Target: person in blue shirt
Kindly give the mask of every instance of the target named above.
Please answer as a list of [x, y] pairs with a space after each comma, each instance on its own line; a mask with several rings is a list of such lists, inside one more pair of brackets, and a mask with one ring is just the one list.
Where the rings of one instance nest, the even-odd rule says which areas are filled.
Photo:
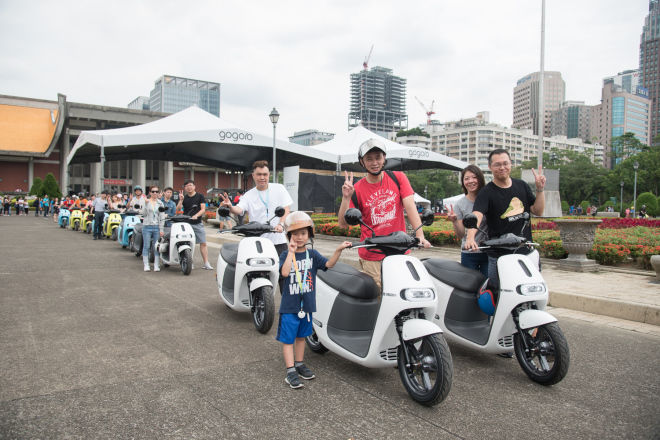
[[314, 379], [315, 375], [303, 362], [305, 343], [305, 338], [313, 333], [312, 318], [312, 313], [316, 312], [316, 300], [315, 296], [316, 274], [318, 270], [326, 270], [336, 264], [343, 249], [351, 246], [351, 242], [345, 241], [338, 246], [331, 258], [327, 259], [314, 249], [307, 249], [307, 242], [314, 237], [314, 225], [309, 215], [301, 211], [296, 211], [286, 217], [285, 226], [288, 242], [288, 249], [280, 255], [280, 274], [283, 279], [282, 288], [282, 298], [279, 311], [280, 315], [276, 339], [283, 344], [283, 353], [286, 369], [286, 376], [285, 381], [292, 389], [304, 387], [299, 378], [309, 380]]
[[[165, 208], [166, 208], [165, 215], [169, 217], [176, 215], [176, 203], [172, 199], [173, 192], [173, 188], [167, 186], [163, 191], [163, 196], [161, 199]], [[171, 221], [167, 220], [166, 219], [165, 226], [171, 226]]]

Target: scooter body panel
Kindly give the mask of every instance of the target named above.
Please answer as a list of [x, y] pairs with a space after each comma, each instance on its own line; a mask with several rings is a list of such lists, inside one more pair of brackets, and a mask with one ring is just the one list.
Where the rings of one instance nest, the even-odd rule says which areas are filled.
[[[414, 321], [407, 326], [411, 336], [443, 333], [441, 329], [431, 321], [437, 306], [437, 297], [434, 293], [431, 299], [412, 301], [406, 299], [402, 292], [408, 289], [429, 289], [433, 291], [433, 283], [425, 268], [418, 259], [407, 255], [393, 255], [385, 258], [382, 263], [383, 291], [381, 300], [377, 310], [377, 316], [373, 330], [346, 331], [342, 329], [336, 329], [328, 325], [333, 319], [333, 313], [341, 313], [344, 309], [337, 307], [341, 302], [339, 296], [347, 296], [317, 279], [317, 311], [313, 316], [313, 326], [319, 341], [332, 352], [344, 358], [366, 367], [375, 368], [392, 367], [396, 362], [397, 348], [400, 344], [395, 326], [395, 317], [401, 312], [408, 309], [421, 309], [427, 317], [427, 324], [415, 324], [419, 319], [410, 319], [404, 322]], [[365, 344], [369, 338], [369, 344], [363, 355], [356, 354], [356, 350], [351, 350], [351, 337]], [[376, 300], [353, 300], [356, 301], [377, 301]]]
[[140, 222], [140, 218], [136, 215], [126, 215], [119, 226], [118, 235], [117, 239], [120, 245], [124, 246], [128, 246], [130, 237], [134, 232], [134, 225]]
[[157, 245], [157, 249], [164, 264], [171, 265], [176, 265], [180, 264], [180, 253], [186, 249], [190, 249], [194, 257], [194, 252], [196, 241], [195, 235], [191, 225], [185, 222], [173, 222], [170, 231], [169, 237], [164, 237], [158, 240]]
[[65, 228], [68, 226], [69, 222], [70, 215], [70, 211], [66, 208], [62, 207], [59, 211], [58, 218], [58, 225]]
[[[435, 317], [435, 321], [444, 331], [444, 335], [448, 341], [489, 353], [511, 352], [513, 348], [513, 336], [517, 331], [512, 314], [512, 310], [525, 303], [532, 303], [539, 311], [545, 309], [548, 301], [547, 287], [543, 278], [538, 269], [538, 263], [534, 263], [535, 255], [529, 256], [518, 254], [502, 255], [498, 260], [498, 270], [501, 288], [495, 313], [491, 319], [480, 312], [472, 313], [472, 320], [462, 320], [451, 314], [449, 304], [457, 296], [468, 296], [473, 299], [469, 306], [477, 309], [476, 302], [478, 292], [464, 292], [437, 279], [432, 279], [439, 296], [438, 308]], [[542, 292], [526, 295], [519, 293], [519, 286], [528, 284], [542, 286]]]
[[82, 220], [83, 212], [78, 208], [76, 208], [71, 211], [69, 219], [69, 228], [74, 229], [77, 222], [80, 227], [80, 224]]
[[[226, 305], [236, 311], [247, 312], [251, 311], [251, 292], [263, 286], [276, 286], [279, 275], [279, 256], [271, 240], [261, 237], [245, 237], [238, 243], [238, 251], [235, 265], [231, 265], [223, 258], [222, 253], [219, 254], [217, 264], [217, 281], [219, 296]], [[233, 279], [224, 279], [232, 276], [233, 271]]]
[[121, 217], [119, 213], [112, 212], [114, 213], [109, 213], [105, 221], [104, 226], [104, 235], [111, 238], [113, 230], [117, 228], [121, 222]]

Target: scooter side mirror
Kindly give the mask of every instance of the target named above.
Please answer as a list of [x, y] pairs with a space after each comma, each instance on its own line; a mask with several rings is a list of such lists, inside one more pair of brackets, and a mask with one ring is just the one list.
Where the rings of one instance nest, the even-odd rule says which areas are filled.
[[137, 205], [133, 205], [133, 209], [141, 209], [141, 205], [135, 204]]
[[362, 219], [362, 215], [361, 211], [356, 208], [349, 208], [345, 213], [345, 217], [344, 215], [345, 220], [349, 225], [354, 226], [361, 223]]
[[277, 206], [275, 210], [275, 214], [277, 217], [281, 217], [284, 216], [285, 212], [285, 208], [280, 206]]
[[468, 214], [464, 217], [462, 222], [464, 227], [469, 229], [473, 229], [477, 228], [478, 224], [478, 220], [476, 216], [474, 214], [470, 213], [471, 214]]
[[230, 215], [230, 209], [226, 206], [220, 206], [217, 212], [218, 216], [222, 217], [226, 217]]
[[108, 204], [106, 202], [105, 205], [104, 205], [106, 209], [108, 208]]
[[434, 223], [435, 219], [433, 211], [429, 209], [425, 209], [424, 211], [423, 209], [421, 216], [422, 224], [425, 226], [430, 226]]
[[165, 207], [161, 206], [159, 206], [158, 211], [161, 212], [165, 212], [167, 209]]

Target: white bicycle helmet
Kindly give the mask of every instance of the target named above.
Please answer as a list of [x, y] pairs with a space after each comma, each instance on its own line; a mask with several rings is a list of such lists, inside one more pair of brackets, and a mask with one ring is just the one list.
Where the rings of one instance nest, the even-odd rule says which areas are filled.
[[288, 215], [285, 221], [285, 228], [287, 236], [290, 240], [290, 236], [293, 231], [305, 228], [308, 228], [309, 235], [310, 239], [314, 237], [314, 223], [309, 215], [302, 211], [295, 211]]

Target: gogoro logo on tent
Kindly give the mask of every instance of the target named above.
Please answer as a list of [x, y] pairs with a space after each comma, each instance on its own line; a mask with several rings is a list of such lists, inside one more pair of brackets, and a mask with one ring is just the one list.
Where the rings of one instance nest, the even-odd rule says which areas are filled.
[[235, 142], [240, 141], [253, 141], [253, 135], [249, 133], [246, 133], [234, 131], [219, 131], [219, 137], [221, 141], [227, 140], [231, 140]]
[[412, 158], [420, 159], [424, 158], [428, 158], [430, 155], [428, 150], [420, 149], [417, 150], [409, 149], [408, 152], [409, 157]]

